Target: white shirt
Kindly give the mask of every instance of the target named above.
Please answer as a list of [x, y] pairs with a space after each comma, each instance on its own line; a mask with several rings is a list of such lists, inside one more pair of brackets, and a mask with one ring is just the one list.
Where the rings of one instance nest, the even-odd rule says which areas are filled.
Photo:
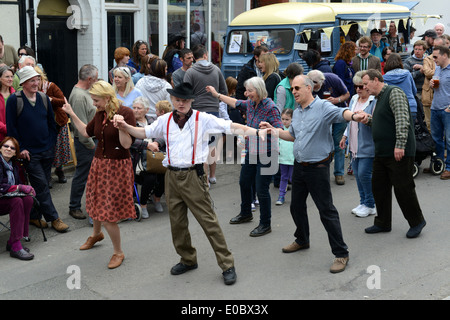
[[[166, 143], [167, 152], [162, 165], [166, 167], [170, 165], [176, 167], [184, 168], [192, 166], [192, 159], [195, 136], [195, 125], [196, 113], [199, 112], [198, 131], [194, 163], [197, 164], [204, 163], [207, 161], [209, 150], [208, 144], [209, 138], [209, 134], [226, 133], [231, 133], [230, 128], [232, 121], [222, 119], [210, 114], [193, 110], [192, 114], [182, 129], [175, 122], [170, 112], [159, 117], [150, 125], [145, 126], [145, 133], [147, 138], [154, 138], [163, 137]], [[170, 122], [168, 127], [169, 116]], [[168, 128], [169, 134], [166, 133]]]

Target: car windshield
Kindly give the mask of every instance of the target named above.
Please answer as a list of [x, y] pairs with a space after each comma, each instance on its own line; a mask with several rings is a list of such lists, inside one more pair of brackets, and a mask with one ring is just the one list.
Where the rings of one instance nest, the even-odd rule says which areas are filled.
[[252, 53], [255, 47], [262, 45], [266, 45], [273, 54], [289, 54], [292, 49], [295, 33], [293, 29], [273, 29], [271, 30], [233, 30], [230, 34], [228, 38], [227, 53], [232, 54], [241, 54]]

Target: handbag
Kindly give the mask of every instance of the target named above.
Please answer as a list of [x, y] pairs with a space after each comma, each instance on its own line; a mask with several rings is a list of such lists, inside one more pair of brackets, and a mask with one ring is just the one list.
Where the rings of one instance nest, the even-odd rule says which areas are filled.
[[146, 153], [147, 155], [147, 159], [146, 170], [148, 173], [163, 174], [166, 172], [167, 168], [162, 165], [162, 162], [165, 156], [165, 152], [153, 152], [149, 150], [148, 149]]

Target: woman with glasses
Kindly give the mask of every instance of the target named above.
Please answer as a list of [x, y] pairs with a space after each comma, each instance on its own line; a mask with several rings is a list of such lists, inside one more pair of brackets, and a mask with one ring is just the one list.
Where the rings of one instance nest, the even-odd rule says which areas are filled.
[[113, 87], [116, 93], [117, 98], [122, 102], [122, 105], [127, 107], [132, 108], [133, 102], [136, 98], [142, 95], [141, 91], [135, 87], [132, 79], [132, 75], [128, 67], [117, 67], [113, 72]]
[[34, 189], [29, 185], [22, 184], [21, 177], [19, 170], [19, 165], [17, 161], [20, 155], [19, 144], [15, 138], [11, 137], [6, 137], [0, 144], [0, 215], [4, 215], [9, 214], [10, 220], [10, 236], [5, 249], [10, 252], [10, 256], [22, 260], [30, 260], [34, 258], [34, 255], [30, 253], [28, 248], [23, 247], [21, 243], [21, 239], [28, 236], [29, 229], [28, 228], [31, 210], [34, 202], [33, 197], [35, 193]]
[[14, 70], [6, 66], [2, 66], [4, 67], [0, 67], [0, 142], [4, 139], [7, 133], [6, 122], [6, 104], [8, 97], [16, 91], [13, 87]]
[[[352, 168], [355, 176], [360, 197], [360, 204], [352, 210], [352, 213], [359, 217], [365, 217], [376, 214], [375, 204], [372, 192], [372, 166], [374, 158], [374, 143], [372, 137], [372, 131], [371, 127], [355, 121], [350, 121], [344, 134], [340, 142], [340, 147], [344, 150], [348, 139], [348, 145], [352, 160]], [[362, 77], [365, 71], [359, 71], [354, 76], [353, 81], [356, 93], [351, 99], [349, 107], [352, 112], [363, 111], [371, 115], [375, 104], [375, 97], [370, 95], [368, 91], [364, 87], [362, 83]]]

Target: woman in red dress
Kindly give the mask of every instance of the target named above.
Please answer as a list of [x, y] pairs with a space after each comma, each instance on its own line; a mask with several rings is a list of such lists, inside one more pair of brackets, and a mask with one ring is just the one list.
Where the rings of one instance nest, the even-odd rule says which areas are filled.
[[94, 106], [98, 109], [94, 119], [86, 125], [76, 115], [67, 101], [63, 108], [69, 115], [80, 134], [86, 137], [94, 136], [99, 140], [91, 166], [86, 187], [86, 209], [93, 221], [93, 233], [80, 248], [80, 250], [91, 249], [96, 242], [101, 241], [104, 237], [100, 227], [103, 225], [111, 239], [114, 249], [114, 253], [108, 265], [110, 269], [120, 266], [124, 258], [124, 254], [121, 248], [120, 231], [117, 222], [123, 219], [135, 218], [135, 212], [133, 198], [133, 192], [134, 176], [129, 148], [134, 138], [121, 130], [116, 129], [111, 121], [115, 114], [122, 115], [127, 123], [134, 126], [136, 122], [132, 109], [125, 107], [121, 105], [112, 86], [104, 81], [97, 81], [89, 91], [93, 100]]

